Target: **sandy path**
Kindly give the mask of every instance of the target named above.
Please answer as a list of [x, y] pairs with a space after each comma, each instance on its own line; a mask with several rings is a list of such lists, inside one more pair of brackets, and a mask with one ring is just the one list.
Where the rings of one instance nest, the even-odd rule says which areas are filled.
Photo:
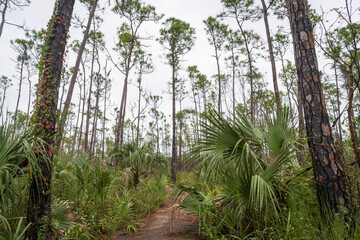
[[184, 240], [201, 239], [198, 235], [198, 218], [194, 215], [189, 215], [184, 211], [178, 207], [178, 205], [171, 196], [174, 191], [174, 189], [170, 187], [167, 187], [168, 192], [167, 196], [170, 196], [160, 208], [153, 213], [149, 215], [143, 220], [143, 224], [140, 230], [137, 234], [128, 234], [120, 233], [115, 236], [112, 240], [126, 240], [130, 239], [137, 240]]

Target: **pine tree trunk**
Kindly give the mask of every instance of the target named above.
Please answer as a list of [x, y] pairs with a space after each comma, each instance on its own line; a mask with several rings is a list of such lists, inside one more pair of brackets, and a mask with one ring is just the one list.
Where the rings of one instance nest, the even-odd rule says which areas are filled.
[[86, 64], [82, 63], [83, 73], [83, 81], [84, 85], [83, 98], [82, 100], [83, 102], [81, 116], [80, 131], [79, 135], [77, 151], [79, 151], [81, 144], [83, 129], [84, 116], [85, 112], [86, 96], [86, 76], [85, 65]]
[[[176, 170], [177, 164], [176, 137], [176, 85], [175, 72], [176, 70], [174, 65], [173, 66], [172, 73], [172, 124], [173, 122], [172, 131], [172, 150], [171, 169], [171, 178], [173, 183], [176, 183]], [[172, 61], [173, 63], [174, 64], [175, 61]]]
[[92, 158], [94, 155], [94, 151], [96, 139], [97, 120], [98, 118], [99, 103], [100, 93], [100, 87], [98, 84], [96, 94], [96, 99], [94, 112], [93, 121], [92, 135], [91, 136], [90, 147], [89, 158]]
[[70, 156], [74, 156], [73, 155], [75, 147], [76, 140], [78, 131], [78, 125], [80, 116], [81, 108], [82, 89], [80, 84], [80, 93], [78, 105], [78, 110], [76, 123], [74, 136], [73, 137], [71, 151]]
[[278, 86], [276, 70], [275, 57], [274, 57], [272, 41], [271, 42], [270, 30], [269, 26], [268, 19], [267, 7], [265, 3], [265, 0], [261, 0], [263, 8], [264, 21], [266, 30], [267, 39], [269, 50], [270, 59], [271, 63], [273, 80], [274, 87], [274, 91], [276, 99], [277, 107], [280, 108], [281, 106], [281, 100]]
[[252, 123], [256, 122], [255, 121], [255, 105], [254, 86], [253, 68], [253, 64], [250, 49], [248, 44], [248, 40], [245, 32], [238, 18], [237, 20], [236, 18], [238, 26], [240, 30], [245, 46], [246, 53], [248, 61], [249, 68], [250, 88], [250, 114]]
[[58, 108], [59, 112], [62, 112], [62, 108], [63, 98], [65, 93], [66, 85], [65, 81], [63, 81], [63, 84], [61, 90], [62, 88], [61, 94], [60, 101], [58, 101]]
[[42, 145], [43, 153], [35, 151], [39, 168], [39, 172], [35, 171], [31, 172], [31, 180], [27, 221], [31, 224], [26, 233], [26, 237], [31, 240], [46, 239], [53, 239], [53, 232], [51, 228], [51, 194], [52, 162], [54, 151], [56, 118], [55, 114], [57, 110], [58, 93], [60, 84], [64, 53], [67, 40], [67, 35], [70, 23], [75, 0], [58, 0], [56, 4], [53, 16], [50, 18], [48, 33], [42, 58], [39, 64], [40, 66], [39, 81], [36, 93], [36, 102], [34, 108], [34, 114], [32, 115], [33, 131], [33, 135], [42, 140], [45, 144], [41, 142], [37, 142], [38, 145]]
[[317, 189], [317, 194], [321, 212], [324, 217], [339, 212], [341, 206], [347, 206], [347, 198], [344, 171], [341, 163], [339, 154], [336, 150], [331, 132], [331, 128], [328, 117], [321, 85], [311, 25], [308, 5], [306, 0], [290, 0], [286, 2], [288, 9], [292, 33], [297, 71], [299, 79], [299, 84], [301, 89], [309, 148], [311, 153], [312, 161]]
[[7, 86], [5, 86], [2, 98], [1, 108], [0, 113], [0, 115], [3, 119], [3, 109], [6, 96]]
[[107, 101], [107, 94], [108, 84], [108, 80], [106, 79], [105, 85], [104, 102], [103, 119], [103, 123], [102, 127], [103, 132], [102, 139], [102, 158], [104, 161], [105, 157], [105, 146], [106, 124], [106, 117]]
[[18, 93], [17, 102], [14, 115], [14, 130], [13, 128], [14, 134], [15, 134], [17, 126], [17, 117], [19, 105], [20, 99], [22, 89], [23, 73], [24, 63], [25, 61], [23, 57], [21, 61], [20, 72], [20, 76], [19, 89]]
[[346, 72], [346, 73], [348, 89], [348, 106], [347, 110], [348, 114], [348, 120], [352, 146], [353, 150], [354, 158], [354, 163], [357, 163], [360, 168], [360, 157], [359, 140], [357, 134], [356, 127], [356, 123], [354, 118], [353, 103], [355, 86], [354, 85], [354, 77], [352, 73], [352, 68], [351, 68], [347, 71], [343, 71]]
[[[88, 143], [89, 141], [89, 131], [90, 119], [91, 99], [92, 93], [92, 89], [94, 74], [94, 70], [95, 52], [95, 43], [96, 39], [94, 37], [93, 41], [92, 56], [90, 79], [89, 94], [88, 93], [87, 108], [86, 121], [84, 137], [84, 151], [87, 153], [89, 149]], [[95, 30], [95, 23], [94, 25], [94, 32]]]
[[123, 135], [124, 135], [123, 131], [125, 120], [126, 106], [127, 98], [127, 94], [128, 80], [131, 68], [132, 58], [133, 51], [135, 46], [135, 36], [132, 37], [131, 45], [129, 51], [128, 57], [126, 62], [125, 71], [125, 76], [123, 89], [122, 98], [120, 106], [120, 111], [119, 116], [118, 123], [115, 135], [115, 148], [116, 148], [123, 144]]
[[182, 147], [183, 149], [182, 142], [183, 126], [183, 116], [182, 113], [180, 117], [179, 132], [179, 151], [178, 168], [181, 172], [183, 168], [182, 157], [182, 150], [183, 152]]
[[[299, 131], [299, 135], [301, 139], [305, 139], [306, 135], [305, 128], [304, 120], [303, 105], [301, 95], [301, 89], [299, 83], [298, 84], [297, 105], [298, 117]], [[299, 153], [297, 154], [297, 158], [299, 163], [302, 164], [304, 163], [306, 159], [304, 158], [302, 154], [305, 152], [305, 148], [304, 146], [305, 142], [302, 140], [300, 140], [300, 143], [298, 147]]]
[[156, 144], [157, 154], [161, 153], [160, 152], [160, 137], [159, 122], [158, 115], [156, 115], [156, 120], [157, 136], [157, 142]]
[[219, 60], [218, 50], [216, 46], [216, 42], [214, 38], [213, 42], [214, 40], [215, 51], [215, 55], [217, 67], [218, 86], [218, 112], [220, 115], [222, 110], [221, 105], [222, 105], [221, 103], [222, 99], [221, 101], [222, 96], [221, 91], [221, 76]]
[[87, 24], [79, 50], [75, 64], [73, 73], [70, 82], [66, 99], [64, 103], [64, 108], [62, 112], [59, 124], [59, 132], [56, 145], [59, 146], [62, 139], [63, 132], [64, 130], [64, 126], [68, 113], [76, 81], [84, 49], [87, 41], [89, 37], [89, 33], [92, 21], [94, 17], [96, 8], [97, 8], [97, 4], [98, 0], [95, 0], [91, 9], [88, 20]]
[[337, 114], [339, 119], [338, 120], [338, 134], [339, 138], [338, 141], [340, 145], [340, 150], [342, 153], [344, 152], [342, 138], [342, 131], [341, 120], [340, 103], [340, 98], [339, 94], [340, 92], [338, 84], [338, 79], [336, 63], [334, 65], [335, 80], [336, 84], [337, 109]]
[[9, 0], [5, 0], [4, 5], [4, 7], [2, 11], [2, 19], [0, 25], [0, 37], [1, 37], [3, 30], [3, 29], [5, 22], [5, 17], [7, 9], [9, 4]]
[[29, 91], [27, 111], [26, 119], [25, 130], [29, 129], [28, 128], [29, 120], [30, 113], [31, 99], [31, 89], [32, 85], [31, 87], [30, 73], [30, 69], [28, 67], [28, 73], [27, 75], [29, 87]]
[[232, 102], [233, 108], [232, 110], [233, 114], [233, 118], [235, 119], [236, 106], [235, 89], [235, 81], [236, 75], [235, 77], [236, 72], [235, 63], [235, 55], [233, 47], [231, 50], [232, 67], [232, 96], [233, 104]]
[[138, 80], [138, 106], [137, 123], [137, 134], [136, 136], [137, 146], [139, 146], [140, 128], [140, 116], [141, 100], [141, 79], [142, 81], [141, 73]]

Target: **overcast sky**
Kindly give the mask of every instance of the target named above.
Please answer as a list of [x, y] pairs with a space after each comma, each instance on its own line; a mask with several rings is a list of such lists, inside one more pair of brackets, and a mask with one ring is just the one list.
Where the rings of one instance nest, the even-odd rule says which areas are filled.
[[[184, 69], [190, 65], [198, 65], [200, 71], [210, 77], [216, 73], [216, 64], [213, 56], [213, 48], [208, 44], [204, 29], [203, 20], [210, 16], [214, 16], [221, 12], [222, 6], [220, 0], [146, 0], [145, 2], [155, 6], [158, 13], [165, 13], [164, 20], [169, 17], [175, 17], [187, 22], [196, 29], [196, 43], [192, 50], [186, 55], [182, 64]], [[163, 92], [167, 89], [166, 85], [170, 80], [171, 74], [169, 66], [165, 64], [165, 60], [162, 56], [164, 52], [159, 44], [154, 39], [145, 41], [145, 45], [150, 46], [146, 49], [152, 54], [155, 70], [153, 73], [145, 76], [143, 81], [146, 89], [153, 94], [162, 95], [164, 99], [162, 110], [169, 114], [170, 106], [170, 95]], [[26, 7], [23, 11], [19, 10], [8, 12], [6, 18], [10, 22], [20, 24], [24, 24], [31, 29], [35, 28], [38, 30], [45, 27], [52, 13], [53, 5], [55, 1], [49, 0], [32, 0], [30, 7]], [[14, 62], [10, 59], [15, 59], [16, 55], [14, 51], [10, 46], [10, 41], [19, 38], [23, 38], [23, 31], [15, 27], [9, 25], [5, 25], [2, 37], [0, 39], [0, 54], [1, 52], [0, 76], [5, 75], [9, 77], [16, 75]], [[105, 34], [105, 38], [108, 49], [112, 49], [116, 40], [116, 29], [122, 24], [122, 19], [118, 16], [111, 12], [111, 6], [105, 10], [104, 22], [101, 27], [101, 31]], [[112, 95], [111, 100], [114, 105], [119, 106], [122, 89], [123, 80], [124, 76], [114, 68], [111, 74], [113, 80]], [[344, 5], [344, 0], [329, 0], [325, 1], [313, 0], [308, 2], [315, 8], [319, 10], [322, 3], [324, 11], [334, 7], [340, 7]], [[272, 90], [273, 87], [269, 80], [271, 80], [270, 63], [259, 58], [256, 65], [269, 83], [268, 88]], [[18, 85], [18, 81], [14, 79], [14, 86], [10, 89], [5, 106], [7, 106], [10, 111], [14, 111], [16, 101]], [[162, 24], [144, 24], [140, 30], [140, 35], [145, 36], [158, 36], [159, 30]], [[253, 29], [265, 39], [265, 32], [262, 19], [255, 23], [249, 23], [244, 26], [248, 29]], [[272, 34], [276, 32], [277, 26], [282, 25], [288, 30], [288, 21], [279, 22], [272, 17], [270, 21]], [[28, 93], [27, 84], [23, 88], [21, 99], [21, 110], [25, 111], [28, 97]], [[76, 1], [74, 13], [79, 16], [85, 18], [86, 14], [79, 1]], [[79, 30], [71, 28], [70, 33], [71, 37], [70, 41], [76, 39], [81, 40], [82, 37]], [[129, 103], [135, 101], [136, 94], [135, 89], [131, 86], [129, 97]], [[69, 66], [74, 66], [74, 57], [71, 57], [68, 62]], [[359, 7], [360, 1], [354, 1], [354, 7]], [[37, 83], [37, 75], [32, 78], [33, 84]], [[100, 4], [104, 5], [107, 1], [99, 0]], [[77, 102], [77, 96], [73, 96], [73, 102]], [[135, 76], [131, 74], [131, 79], [135, 82]], [[256, 0], [256, 4], [260, 5], [260, 0]], [[180, 74], [186, 76], [185, 71]], [[112, 56], [117, 56], [114, 52]], [[294, 59], [290, 56], [289, 60]], [[359, 13], [356, 18], [359, 19]], [[231, 21], [227, 22], [231, 25]]]

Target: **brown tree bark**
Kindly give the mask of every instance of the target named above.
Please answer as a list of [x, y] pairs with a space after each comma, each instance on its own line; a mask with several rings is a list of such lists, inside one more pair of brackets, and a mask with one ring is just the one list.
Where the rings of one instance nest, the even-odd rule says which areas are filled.
[[54, 151], [56, 118], [55, 114], [57, 109], [58, 94], [61, 77], [61, 73], [66, 42], [75, 0], [60, 0], [56, 2], [54, 13], [49, 22], [49, 27], [41, 60], [39, 64], [40, 68], [39, 79], [36, 95], [36, 102], [34, 106], [34, 113], [32, 117], [33, 129], [33, 135], [42, 140], [45, 144], [37, 141], [38, 145], [42, 145], [43, 153], [36, 151], [38, 165], [40, 170], [31, 172], [31, 180], [28, 211], [28, 216], [27, 220], [31, 224], [26, 233], [26, 237], [31, 240], [46, 239], [53, 239], [53, 233], [51, 227], [51, 194], [52, 162]]
[[308, 5], [307, 0], [290, 0], [286, 2], [288, 9], [290, 22], [293, 38], [297, 71], [299, 79], [299, 85], [301, 89], [309, 148], [311, 153], [312, 161], [317, 189], [317, 194], [321, 212], [324, 217], [339, 212], [341, 206], [347, 206], [347, 198], [344, 171], [340, 161], [340, 157], [335, 147], [325, 103], [321, 85], [316, 55]]
[[266, 32], [270, 58], [272, 70], [272, 74], [274, 87], [274, 91], [276, 99], [277, 107], [280, 108], [281, 106], [281, 100], [278, 86], [276, 70], [275, 58], [274, 56], [273, 47], [271, 39], [270, 30], [268, 20], [267, 6], [266, 5], [265, 0], [261, 0], [263, 8], [263, 14]]
[[299, 83], [298, 84], [297, 105], [298, 114], [299, 134], [299, 135], [301, 139], [299, 142], [300, 143], [298, 147], [299, 152], [297, 155], [297, 157], [299, 164], [303, 164], [304, 163], [306, 159], [304, 158], [302, 154], [303, 154], [305, 150], [304, 143], [305, 145], [305, 141], [303, 140], [306, 136], [304, 120], [303, 105], [301, 97], [301, 89]]

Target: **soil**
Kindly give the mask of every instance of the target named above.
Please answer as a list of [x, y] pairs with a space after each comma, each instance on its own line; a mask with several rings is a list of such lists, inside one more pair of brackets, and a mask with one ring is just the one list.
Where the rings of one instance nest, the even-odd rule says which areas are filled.
[[198, 234], [198, 219], [196, 215], [191, 215], [186, 212], [180, 208], [178, 202], [181, 197], [175, 202], [174, 192], [175, 192], [174, 188], [167, 186], [167, 198], [164, 204], [158, 209], [152, 213], [142, 220], [143, 222], [142, 226], [138, 233], [131, 234], [127, 234], [123, 232], [116, 235], [112, 240], [192, 240], [201, 239]]

